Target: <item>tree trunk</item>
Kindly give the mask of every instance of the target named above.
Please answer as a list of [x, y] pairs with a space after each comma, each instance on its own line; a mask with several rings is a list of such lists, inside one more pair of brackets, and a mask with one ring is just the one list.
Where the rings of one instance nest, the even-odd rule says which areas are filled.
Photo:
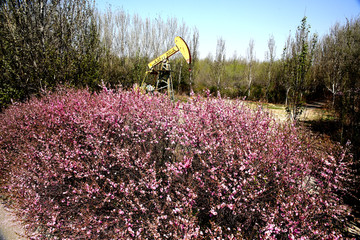
[[179, 95], [180, 92], [181, 79], [182, 69], [183, 63], [181, 60], [179, 73], [178, 84], [178, 90], [177, 91]]
[[285, 106], [289, 105], [288, 104], [288, 95], [291, 88], [289, 88], [291, 87], [287, 88], [286, 93], [286, 95]]

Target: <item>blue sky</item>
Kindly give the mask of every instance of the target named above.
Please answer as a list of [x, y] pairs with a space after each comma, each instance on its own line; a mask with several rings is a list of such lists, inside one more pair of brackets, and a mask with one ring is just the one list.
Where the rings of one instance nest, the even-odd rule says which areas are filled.
[[144, 18], [148, 17], [153, 18], [160, 15], [164, 19], [171, 17], [176, 17], [179, 21], [183, 21], [191, 28], [196, 26], [199, 30], [199, 45], [200, 57], [204, 58], [209, 54], [215, 55], [217, 40], [220, 36], [225, 40], [226, 48], [226, 57], [231, 58], [236, 51], [237, 56], [246, 57], [246, 54], [250, 39], [254, 39], [254, 47], [257, 59], [264, 60], [267, 49], [267, 44], [270, 34], [274, 36], [276, 47], [276, 57], [280, 58], [284, 44], [290, 32], [294, 33], [299, 25], [304, 15], [308, 16], [308, 22], [311, 26], [311, 33], [318, 33], [320, 37], [329, 32], [329, 30], [336, 22], [345, 23], [347, 18], [355, 18], [360, 16], [360, 0], [244, 0], [196, 0], [168, 1], [132, 0], [128, 1], [120, 0], [96, 0], [96, 6], [100, 9], [105, 9], [110, 6], [112, 9], [121, 8], [132, 14], [138, 14]]

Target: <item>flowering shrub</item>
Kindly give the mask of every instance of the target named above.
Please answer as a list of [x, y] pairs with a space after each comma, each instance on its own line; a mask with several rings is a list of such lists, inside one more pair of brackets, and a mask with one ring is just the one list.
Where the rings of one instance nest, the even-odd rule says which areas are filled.
[[338, 146], [328, 143], [324, 146], [318, 138], [310, 137], [308, 133], [293, 126], [276, 123], [266, 112], [249, 110], [239, 101], [196, 97], [185, 103], [173, 103], [161, 95], [144, 95], [138, 92], [114, 91], [105, 90], [98, 94], [92, 94], [85, 90], [67, 89], [26, 103], [12, 106], [1, 115], [0, 126], [0, 172], [3, 176], [1, 184], [25, 223], [31, 239], [216, 239], [280, 239], [331, 239], [340, 238], [344, 212], [338, 194], [344, 191], [350, 175], [347, 165], [351, 158]]

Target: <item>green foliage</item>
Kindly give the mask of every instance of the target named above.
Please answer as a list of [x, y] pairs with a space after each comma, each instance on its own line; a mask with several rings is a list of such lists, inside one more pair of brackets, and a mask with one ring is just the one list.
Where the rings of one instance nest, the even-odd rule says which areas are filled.
[[98, 29], [93, 13], [93, 7], [89, 1], [84, 0], [68, 1], [41, 1], [33, 2], [9, 0], [0, 5], [0, 68], [3, 73], [0, 77], [0, 110], [12, 101], [23, 100], [34, 94], [38, 94], [45, 89], [52, 89], [61, 83], [80, 87], [85, 86], [96, 89], [99, 82], [100, 72], [99, 58], [100, 54]]
[[289, 37], [288, 41], [284, 49], [283, 55], [285, 82], [287, 94], [286, 109], [290, 119], [291, 119], [295, 122], [302, 112], [304, 108], [304, 97], [306, 86], [307, 74], [312, 64], [314, 51], [316, 45], [317, 39], [317, 35], [310, 36], [310, 25], [307, 24], [307, 18], [305, 17], [301, 20], [301, 24], [298, 28], [294, 39]]

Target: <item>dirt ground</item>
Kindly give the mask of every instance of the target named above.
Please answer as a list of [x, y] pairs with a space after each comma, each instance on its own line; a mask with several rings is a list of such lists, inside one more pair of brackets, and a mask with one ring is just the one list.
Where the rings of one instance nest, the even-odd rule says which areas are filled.
[[23, 226], [22, 228], [22, 226], [19, 221], [16, 221], [16, 216], [8, 209], [1, 203], [0, 204], [0, 240], [25, 240], [27, 239], [21, 236], [25, 233]]
[[[330, 110], [326, 109], [327, 103], [321, 102], [313, 102], [311, 103], [306, 105], [301, 114], [299, 117], [300, 122], [301, 121], [311, 121], [323, 119], [328, 119], [332, 117], [334, 117], [333, 116]], [[277, 104], [265, 103], [253, 102], [245, 101], [244, 103], [250, 107], [251, 108], [255, 109], [260, 106], [263, 110], [268, 112], [272, 114], [274, 118], [279, 120], [281, 121], [285, 121], [288, 119], [284, 104]]]

